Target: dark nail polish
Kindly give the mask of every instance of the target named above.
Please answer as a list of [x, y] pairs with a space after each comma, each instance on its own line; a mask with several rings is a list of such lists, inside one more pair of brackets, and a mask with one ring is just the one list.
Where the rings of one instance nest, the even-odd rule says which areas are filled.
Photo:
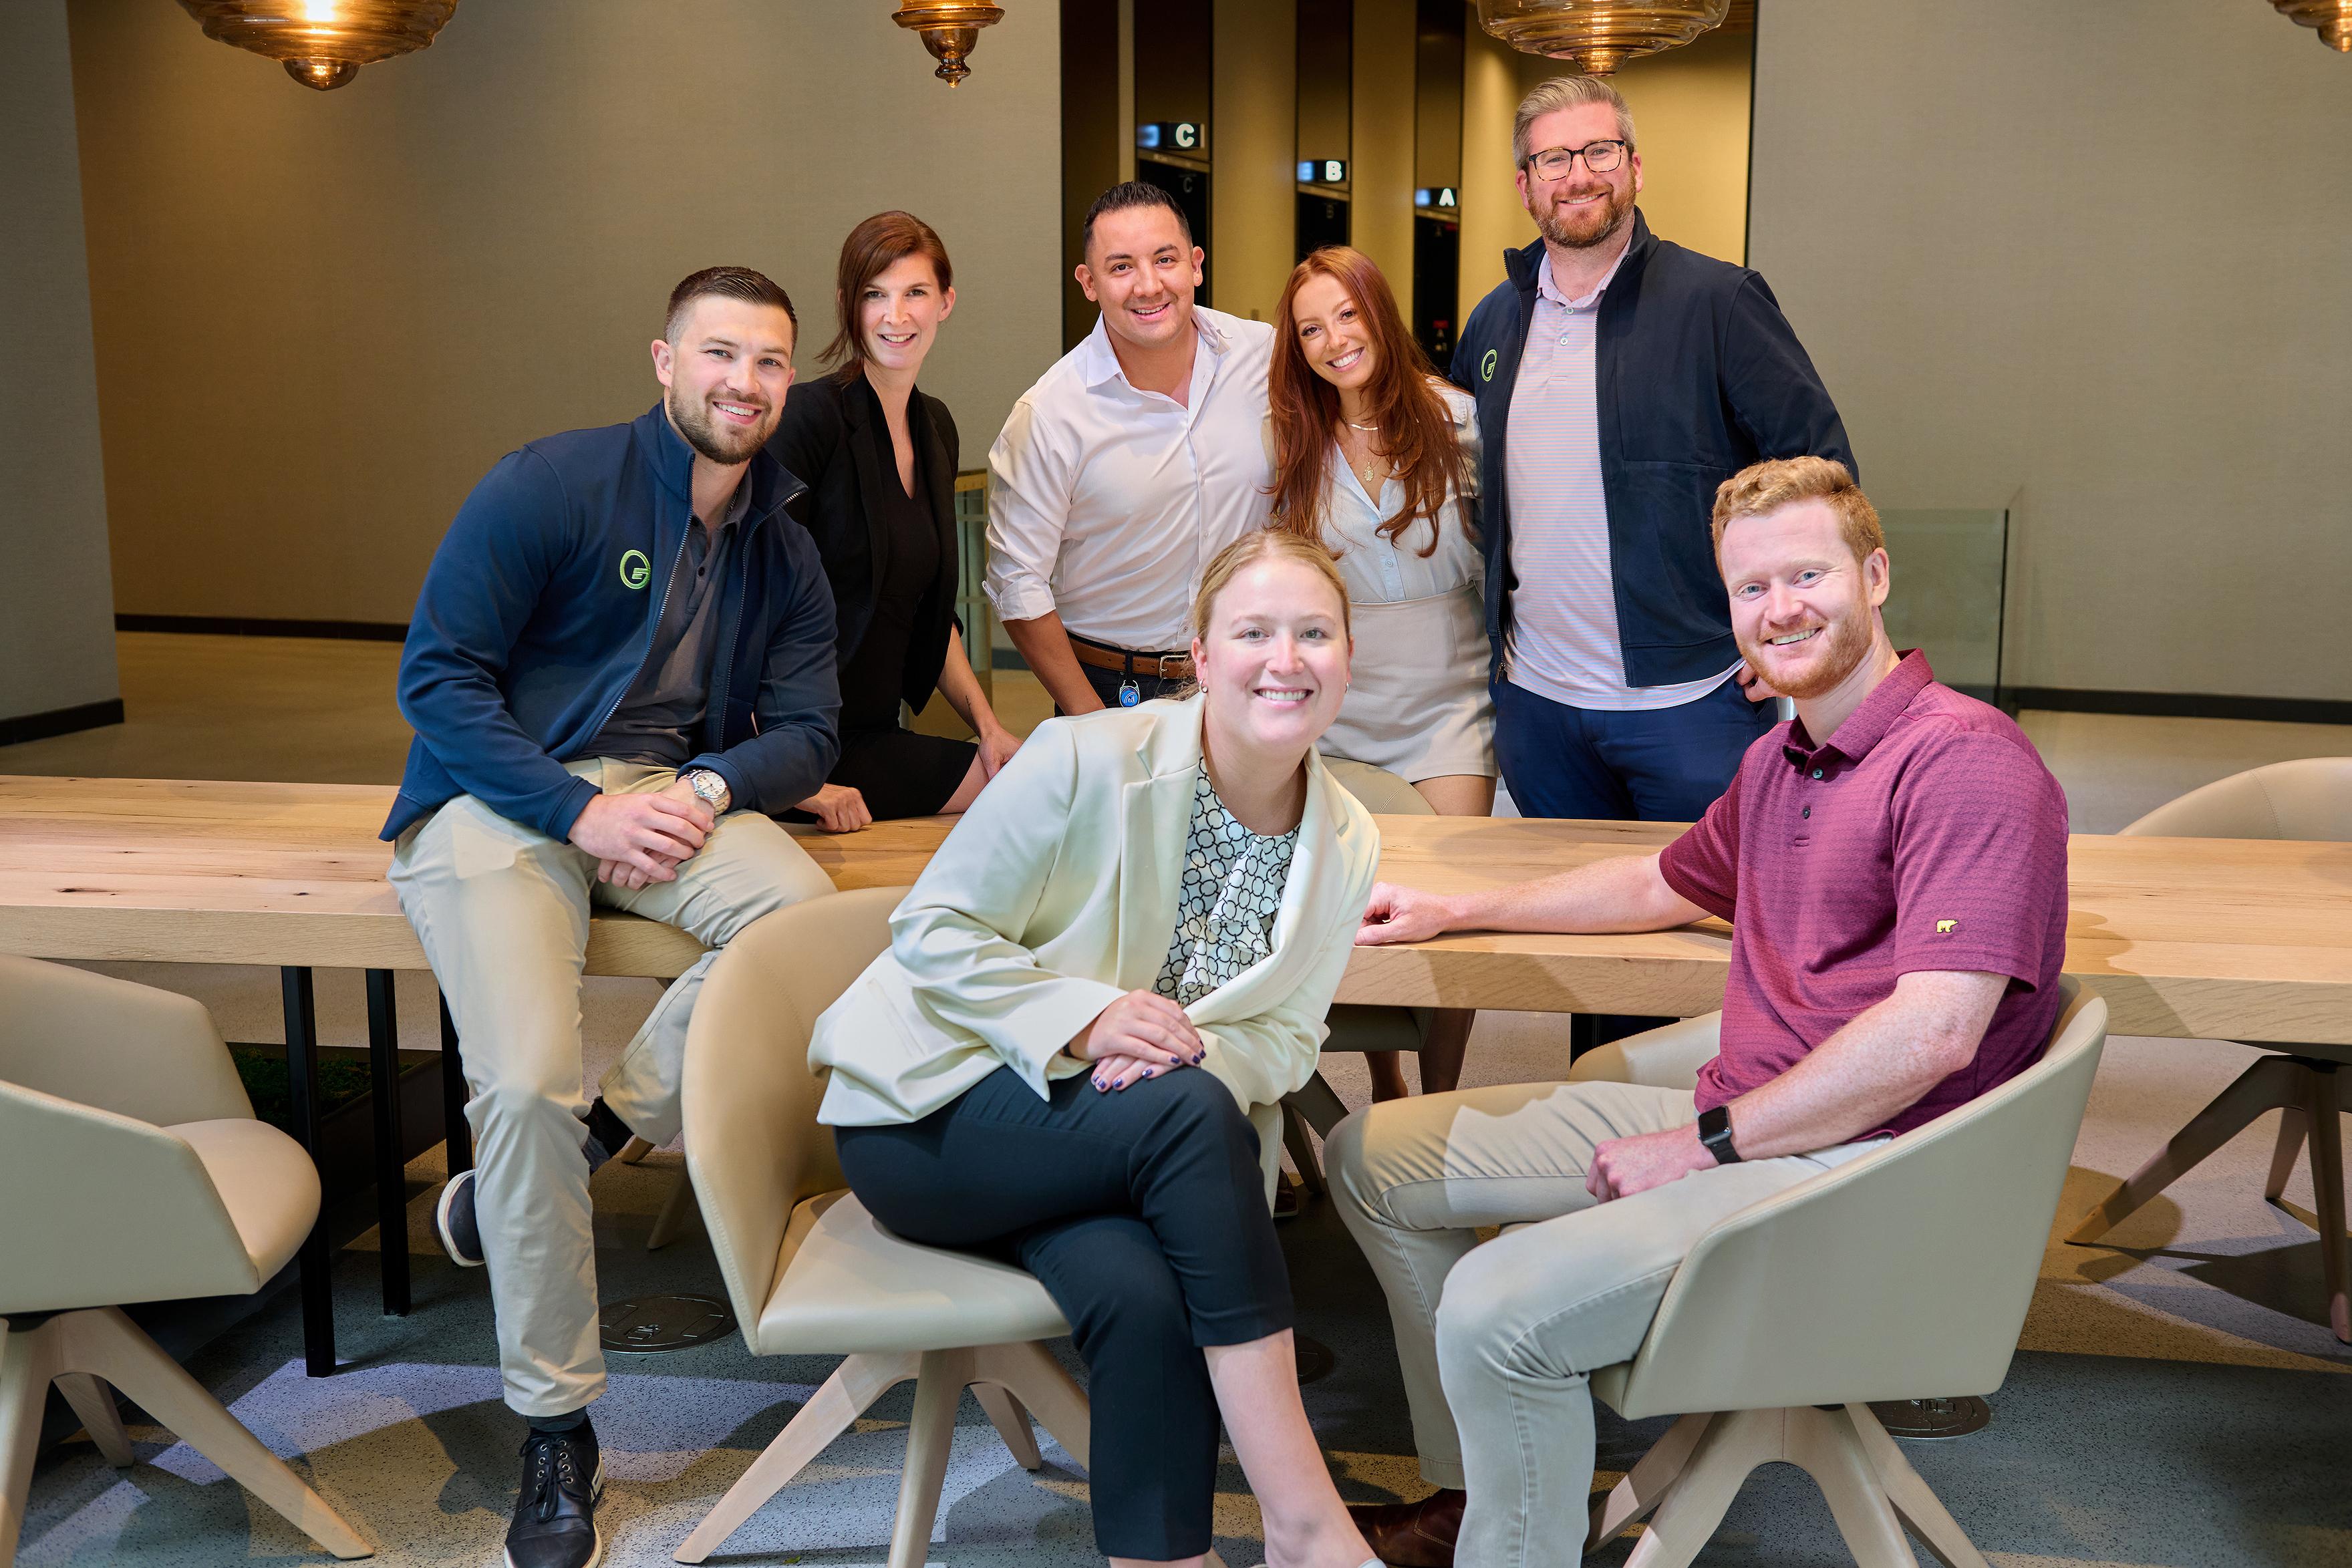
[[1148, 1078], [1153, 1075], [1155, 1069], [1144, 1069], [1142, 1076]]

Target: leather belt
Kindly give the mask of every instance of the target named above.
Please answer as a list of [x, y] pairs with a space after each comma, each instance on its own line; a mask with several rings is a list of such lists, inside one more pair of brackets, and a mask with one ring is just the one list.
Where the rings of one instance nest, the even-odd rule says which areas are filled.
[[1088, 643], [1074, 636], [1069, 639], [1072, 653], [1083, 664], [1117, 672], [1128, 679], [1145, 674], [1172, 683], [1193, 679], [1193, 664], [1188, 653], [1132, 653]]

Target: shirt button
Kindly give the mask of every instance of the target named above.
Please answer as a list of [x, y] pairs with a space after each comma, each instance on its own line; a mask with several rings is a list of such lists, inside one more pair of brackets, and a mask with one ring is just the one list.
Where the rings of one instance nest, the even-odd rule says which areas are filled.
[[1801, 811], [1801, 816], [1809, 819], [1811, 811], [1809, 805], [1802, 808]]
[[1814, 779], [1818, 780], [1823, 779], [1824, 775], [1824, 770], [1817, 768], [1811, 770], [1811, 777]]
[[1570, 338], [1566, 335], [1562, 335], [1558, 340], [1559, 346], [1568, 346], [1570, 342]]

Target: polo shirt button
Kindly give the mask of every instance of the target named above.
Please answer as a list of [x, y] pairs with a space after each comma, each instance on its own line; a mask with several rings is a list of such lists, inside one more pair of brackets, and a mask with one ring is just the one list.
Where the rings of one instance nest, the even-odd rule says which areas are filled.
[[1814, 779], [1818, 780], [1824, 778], [1824, 770], [1817, 768], [1811, 770], [1811, 777]]
[[1801, 816], [1809, 819], [1811, 812], [1811, 809], [1809, 805], [1802, 808], [1801, 811]]
[[1570, 340], [1567, 335], [1562, 335], [1558, 340], [1559, 346], [1567, 346]]

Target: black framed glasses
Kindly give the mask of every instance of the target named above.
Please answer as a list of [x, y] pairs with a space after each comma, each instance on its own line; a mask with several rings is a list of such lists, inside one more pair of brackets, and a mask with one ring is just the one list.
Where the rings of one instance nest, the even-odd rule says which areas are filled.
[[1581, 156], [1589, 172], [1597, 174], [1611, 172], [1620, 166], [1630, 149], [1625, 141], [1611, 139], [1592, 141], [1580, 148], [1554, 147], [1531, 155], [1523, 166], [1531, 169], [1548, 182], [1567, 178], [1577, 159]]

